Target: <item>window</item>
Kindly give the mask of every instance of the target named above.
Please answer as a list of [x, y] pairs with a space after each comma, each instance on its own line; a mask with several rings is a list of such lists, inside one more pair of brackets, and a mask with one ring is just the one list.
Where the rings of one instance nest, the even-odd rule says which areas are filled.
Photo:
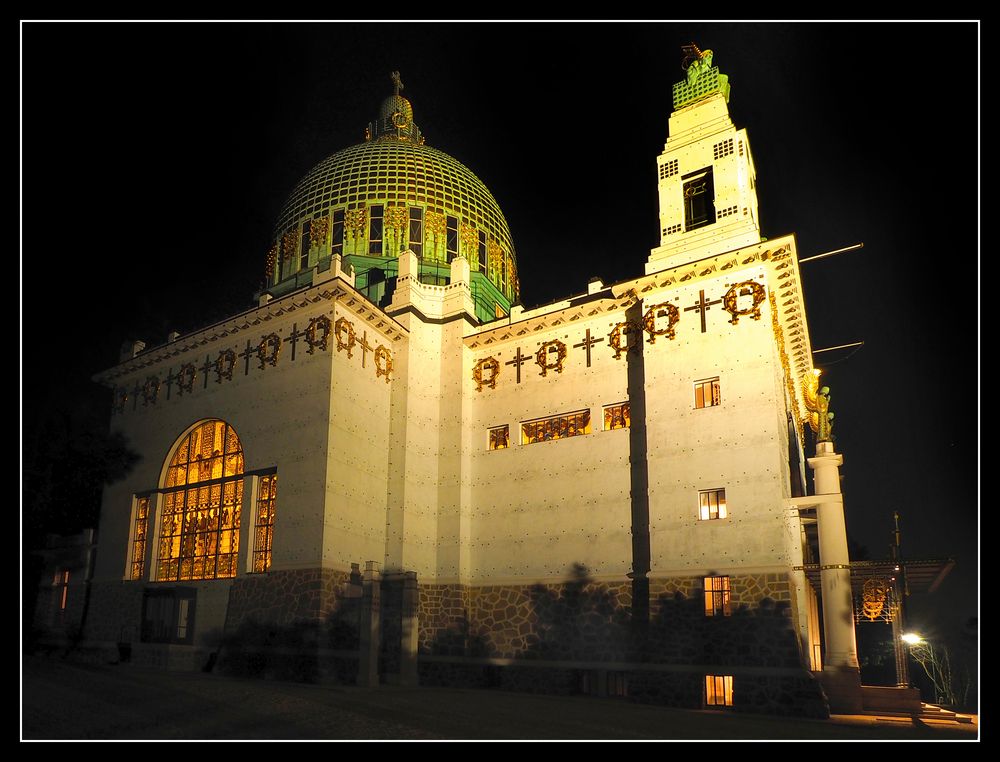
[[619, 404], [604, 407], [603, 412], [604, 426], [604, 430], [609, 430], [626, 428], [630, 428], [630, 406], [628, 402], [624, 402]]
[[144, 566], [146, 546], [148, 523], [149, 496], [137, 498], [135, 508], [135, 516], [129, 579], [138, 580], [143, 578], [145, 570]]
[[505, 449], [509, 447], [509, 426], [505, 425], [499, 427], [489, 428], [489, 450]]
[[704, 520], [723, 519], [727, 517], [727, 510], [725, 492], [724, 488], [715, 490], [699, 491], [699, 516], [700, 520]]
[[332, 221], [331, 248], [331, 255], [335, 256], [343, 254], [344, 229], [345, 217], [344, 210], [333, 211]]
[[70, 573], [69, 569], [61, 569], [54, 574], [53, 585], [56, 593], [56, 597], [59, 601], [59, 612], [65, 611], [67, 606], [68, 592], [68, 588]]
[[369, 255], [380, 256], [382, 253], [383, 225], [383, 205], [374, 205], [369, 208]]
[[458, 221], [457, 217], [449, 216], [446, 219], [446, 248], [447, 262], [451, 262], [454, 258], [458, 256]]
[[559, 439], [587, 434], [591, 432], [590, 410], [585, 410], [568, 414], [521, 423], [521, 443], [526, 444]]
[[312, 229], [312, 221], [305, 221], [300, 239], [300, 258], [299, 269], [304, 270], [308, 268], [309, 252], [311, 243]]
[[719, 378], [713, 378], [695, 382], [695, 409], [721, 405], [721, 400]]
[[275, 473], [260, 477], [258, 492], [256, 516], [253, 561], [253, 571], [259, 573], [268, 571], [271, 565], [273, 531], [276, 505], [277, 475]]
[[423, 216], [424, 209], [416, 207], [409, 207], [409, 226], [408, 235], [409, 249], [419, 257], [422, 257], [423, 239], [423, 229], [424, 225]]
[[148, 589], [144, 592], [142, 609], [141, 632], [141, 642], [172, 643], [191, 643], [193, 639], [196, 590], [189, 588], [177, 587], [173, 588]]
[[171, 457], [163, 492], [156, 580], [210, 579], [232, 577], [236, 575], [243, 487], [244, 460], [240, 441], [234, 430], [222, 420], [209, 420], [198, 425], [181, 440]]
[[728, 576], [704, 577], [704, 590], [705, 616], [731, 616], [730, 584]]
[[683, 177], [683, 197], [685, 213], [685, 230], [692, 230], [715, 222], [714, 195], [714, 187], [711, 167]]
[[724, 707], [733, 705], [733, 676], [729, 675], [705, 675], [705, 703], [707, 707]]

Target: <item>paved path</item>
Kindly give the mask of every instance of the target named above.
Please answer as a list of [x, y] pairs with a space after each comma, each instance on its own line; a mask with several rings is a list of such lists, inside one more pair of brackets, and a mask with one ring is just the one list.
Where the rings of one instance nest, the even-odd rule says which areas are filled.
[[601, 739], [626, 740], [679, 739], [916, 739], [975, 740], [977, 728], [933, 727], [878, 723], [871, 720], [823, 722], [706, 711], [689, 711], [635, 704], [622, 700], [529, 695], [500, 691], [383, 687], [376, 690], [230, 678], [210, 674], [166, 671], [124, 666], [75, 664], [27, 656], [22, 662], [22, 739], [37, 739]]

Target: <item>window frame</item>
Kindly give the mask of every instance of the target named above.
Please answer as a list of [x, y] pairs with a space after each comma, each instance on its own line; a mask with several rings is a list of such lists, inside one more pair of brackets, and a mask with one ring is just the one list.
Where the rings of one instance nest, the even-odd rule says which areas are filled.
[[[726, 495], [726, 489], [724, 487], [698, 490], [698, 510], [697, 515], [699, 521], [723, 521], [729, 518], [728, 501]], [[716, 499], [715, 516], [712, 515], [712, 507], [710, 498], [707, 506], [703, 506], [702, 495], [708, 496], [715, 495]], [[707, 507], [707, 516], [703, 509]], [[718, 499], [721, 493], [721, 501]]]
[[716, 575], [703, 577], [704, 613], [705, 617], [727, 617], [732, 615], [732, 597], [731, 580], [729, 575]]
[[[695, 402], [694, 409], [704, 409], [721, 406], [721, 385], [719, 376], [696, 380], [694, 383]], [[708, 386], [711, 393], [710, 403], [706, 404], [705, 386]], [[699, 393], [701, 396], [701, 404], [699, 404]]]

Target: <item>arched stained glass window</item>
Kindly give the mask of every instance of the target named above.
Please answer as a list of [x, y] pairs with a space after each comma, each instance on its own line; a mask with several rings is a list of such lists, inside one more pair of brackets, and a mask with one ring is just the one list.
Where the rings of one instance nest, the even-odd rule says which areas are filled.
[[157, 579], [161, 581], [210, 579], [236, 576], [243, 491], [244, 458], [240, 441], [232, 427], [220, 420], [210, 420], [199, 424], [181, 440], [171, 456], [164, 484], [157, 563]]

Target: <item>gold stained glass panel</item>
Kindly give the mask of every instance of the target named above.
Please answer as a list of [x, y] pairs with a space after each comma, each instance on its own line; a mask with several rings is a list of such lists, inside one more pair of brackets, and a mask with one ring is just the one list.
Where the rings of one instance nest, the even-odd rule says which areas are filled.
[[277, 474], [262, 476], [259, 483], [254, 538], [253, 571], [258, 573], [267, 571], [271, 566], [273, 532], [276, 502], [277, 482]]
[[630, 406], [628, 401], [620, 404], [609, 406], [604, 408], [604, 430], [610, 430], [630, 427]]
[[145, 570], [144, 564], [147, 538], [149, 501], [148, 497], [137, 498], [136, 504], [131, 565], [129, 579], [138, 580], [143, 578]]
[[224, 421], [212, 420], [203, 423], [190, 432], [177, 447], [168, 468], [161, 518], [157, 563], [157, 580], [192, 579], [210, 579], [236, 576], [238, 543], [243, 486], [243, 455], [239, 437]]
[[509, 426], [505, 425], [504, 426], [496, 427], [489, 429], [489, 449], [494, 450], [509, 448]]
[[591, 419], [589, 410], [585, 410], [568, 414], [521, 423], [521, 436], [522, 444], [526, 444], [559, 439], [591, 433]]

